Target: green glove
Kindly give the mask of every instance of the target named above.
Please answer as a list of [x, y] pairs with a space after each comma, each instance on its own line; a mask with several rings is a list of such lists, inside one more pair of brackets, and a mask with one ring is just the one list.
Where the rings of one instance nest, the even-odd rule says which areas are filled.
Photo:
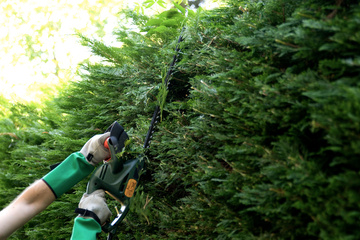
[[97, 234], [101, 233], [102, 230], [100, 225], [93, 219], [92, 218], [88, 218], [76, 217], [74, 223], [71, 239], [69, 240], [96, 240], [97, 238], [96, 239]]
[[58, 166], [53, 170], [43, 177], [42, 179], [50, 188], [53, 192], [57, 198], [70, 189], [77, 183], [87, 176], [93, 171], [95, 167], [88, 162], [85, 158], [79, 151], [70, 155]]
[[58, 166], [42, 178], [42, 179], [49, 187], [57, 198], [70, 189], [93, 171], [95, 167], [94, 166], [101, 161], [108, 158], [110, 154], [104, 146], [104, 143], [108, 137], [109, 137], [110, 133], [105, 133], [92, 137], [84, 146], [80, 152], [75, 152], [70, 155]]

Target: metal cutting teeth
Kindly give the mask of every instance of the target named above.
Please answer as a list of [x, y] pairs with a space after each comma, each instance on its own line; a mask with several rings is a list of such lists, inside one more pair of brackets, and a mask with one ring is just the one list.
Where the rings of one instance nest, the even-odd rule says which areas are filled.
[[[170, 81], [170, 77], [172, 76], [174, 67], [175, 67], [178, 60], [179, 53], [181, 52], [180, 46], [180, 42], [184, 40], [184, 38], [182, 35], [185, 29], [185, 27], [183, 27], [176, 46], [174, 55], [171, 63], [168, 69], [167, 74], [164, 81], [166, 86], [167, 90], [169, 89]], [[153, 137], [154, 130], [160, 116], [160, 106], [156, 106], [154, 113], [152, 117], [151, 123], [147, 132], [143, 147], [145, 148], [149, 148], [151, 143], [150, 139], [154, 138]]]

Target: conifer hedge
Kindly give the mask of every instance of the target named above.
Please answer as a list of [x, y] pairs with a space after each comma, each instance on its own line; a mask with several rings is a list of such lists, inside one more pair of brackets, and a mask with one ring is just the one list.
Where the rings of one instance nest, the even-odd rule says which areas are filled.
[[[360, 149], [360, 91], [359, 87], [360, 57], [360, 4], [354, 0], [319, 1], [261, 0], [241, 1], [229, 0], [227, 7], [209, 11], [198, 10], [186, 19], [180, 11], [172, 9], [150, 19], [125, 11], [122, 16], [123, 23], [114, 33], [123, 44], [121, 48], [109, 46], [86, 36], [80, 36], [84, 44], [103, 59], [101, 63], [83, 63], [81, 75], [83, 80], [72, 84], [42, 110], [35, 106], [8, 106], [9, 112], [4, 113], [0, 125], [2, 132], [15, 133], [1, 135], [1, 160], [0, 186], [3, 197], [0, 202], [3, 207], [24, 187], [47, 172], [50, 164], [60, 161], [73, 151], [78, 151], [88, 138], [104, 131], [115, 119], [124, 126], [132, 140], [132, 154], [136, 155], [143, 151], [142, 146], [154, 107], [161, 101], [159, 92], [164, 74], [171, 60], [182, 25], [186, 27], [179, 57], [171, 82], [161, 121], [154, 136], [143, 175], [132, 206], [119, 234], [119, 239], [360, 239], [360, 197], [359, 157]], [[14, 239], [43, 239], [50, 234], [56, 239], [65, 239], [70, 237], [74, 209], [85, 189], [86, 179], [14, 235]], [[141, 32], [127, 29], [125, 20], [138, 26]], [[106, 239], [103, 233], [99, 239]]]

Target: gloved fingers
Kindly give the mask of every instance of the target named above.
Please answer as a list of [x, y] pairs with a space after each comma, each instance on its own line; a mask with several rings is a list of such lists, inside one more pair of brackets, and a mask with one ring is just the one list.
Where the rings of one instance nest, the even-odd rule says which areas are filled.
[[101, 224], [105, 223], [111, 216], [112, 215], [106, 203], [105, 194], [104, 190], [99, 189], [90, 194], [85, 193], [82, 197], [79, 204], [79, 208], [85, 209], [89, 210], [93, 212], [97, 215], [101, 222]]
[[108, 219], [111, 219], [109, 218], [113, 215], [112, 214], [109, 208], [108, 207], [108, 206], [105, 207], [107, 208], [106, 211], [103, 212], [104, 214], [103, 220], [104, 219], [106, 220], [102, 222], [102, 226]]
[[109, 149], [105, 148], [104, 143], [106, 140], [106, 139], [110, 137], [110, 133], [108, 132], [100, 135], [95, 136], [98, 138], [96, 144], [94, 144], [94, 153], [93, 153], [95, 162], [96, 161], [101, 161], [110, 157], [110, 153]]
[[99, 189], [100, 190], [97, 190], [90, 194], [84, 193], [80, 201], [79, 206], [85, 202], [91, 201], [91, 198], [98, 197], [104, 198], [105, 200], [105, 194], [103, 190]]
[[[105, 191], [101, 189], [98, 189], [90, 194], [84, 193], [79, 203], [79, 207], [81, 208], [85, 208], [87, 206], [92, 206], [92, 204], [96, 204], [102, 202], [100, 201], [106, 202], [105, 195]], [[91, 210], [90, 208], [89, 210]]]
[[101, 189], [97, 189], [99, 190], [96, 190], [92, 193], [91, 194], [95, 196], [103, 198], [104, 201], [106, 201], [105, 198], [105, 191]]
[[89, 162], [91, 164], [95, 166], [100, 162], [110, 157], [110, 151], [106, 148], [104, 147], [104, 143], [109, 136], [111, 135], [108, 131], [107, 133], [95, 135], [86, 143], [80, 151], [85, 157]]

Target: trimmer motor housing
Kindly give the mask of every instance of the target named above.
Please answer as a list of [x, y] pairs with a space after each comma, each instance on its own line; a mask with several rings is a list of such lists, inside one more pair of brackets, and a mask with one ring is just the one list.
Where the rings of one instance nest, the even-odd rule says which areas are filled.
[[127, 134], [122, 126], [118, 122], [114, 122], [105, 132], [110, 132], [110, 137], [106, 140], [111, 154], [110, 160], [106, 162], [95, 170], [88, 183], [86, 192], [89, 194], [99, 189], [103, 189], [108, 194], [115, 199], [120, 202], [121, 206], [120, 211], [112, 223], [103, 226], [103, 231], [110, 232], [116, 229], [117, 224], [121, 222], [129, 210], [130, 200], [134, 193], [139, 179], [139, 174], [144, 164], [143, 158], [138, 158], [126, 161], [120, 156], [125, 146], [125, 142], [129, 139]]

